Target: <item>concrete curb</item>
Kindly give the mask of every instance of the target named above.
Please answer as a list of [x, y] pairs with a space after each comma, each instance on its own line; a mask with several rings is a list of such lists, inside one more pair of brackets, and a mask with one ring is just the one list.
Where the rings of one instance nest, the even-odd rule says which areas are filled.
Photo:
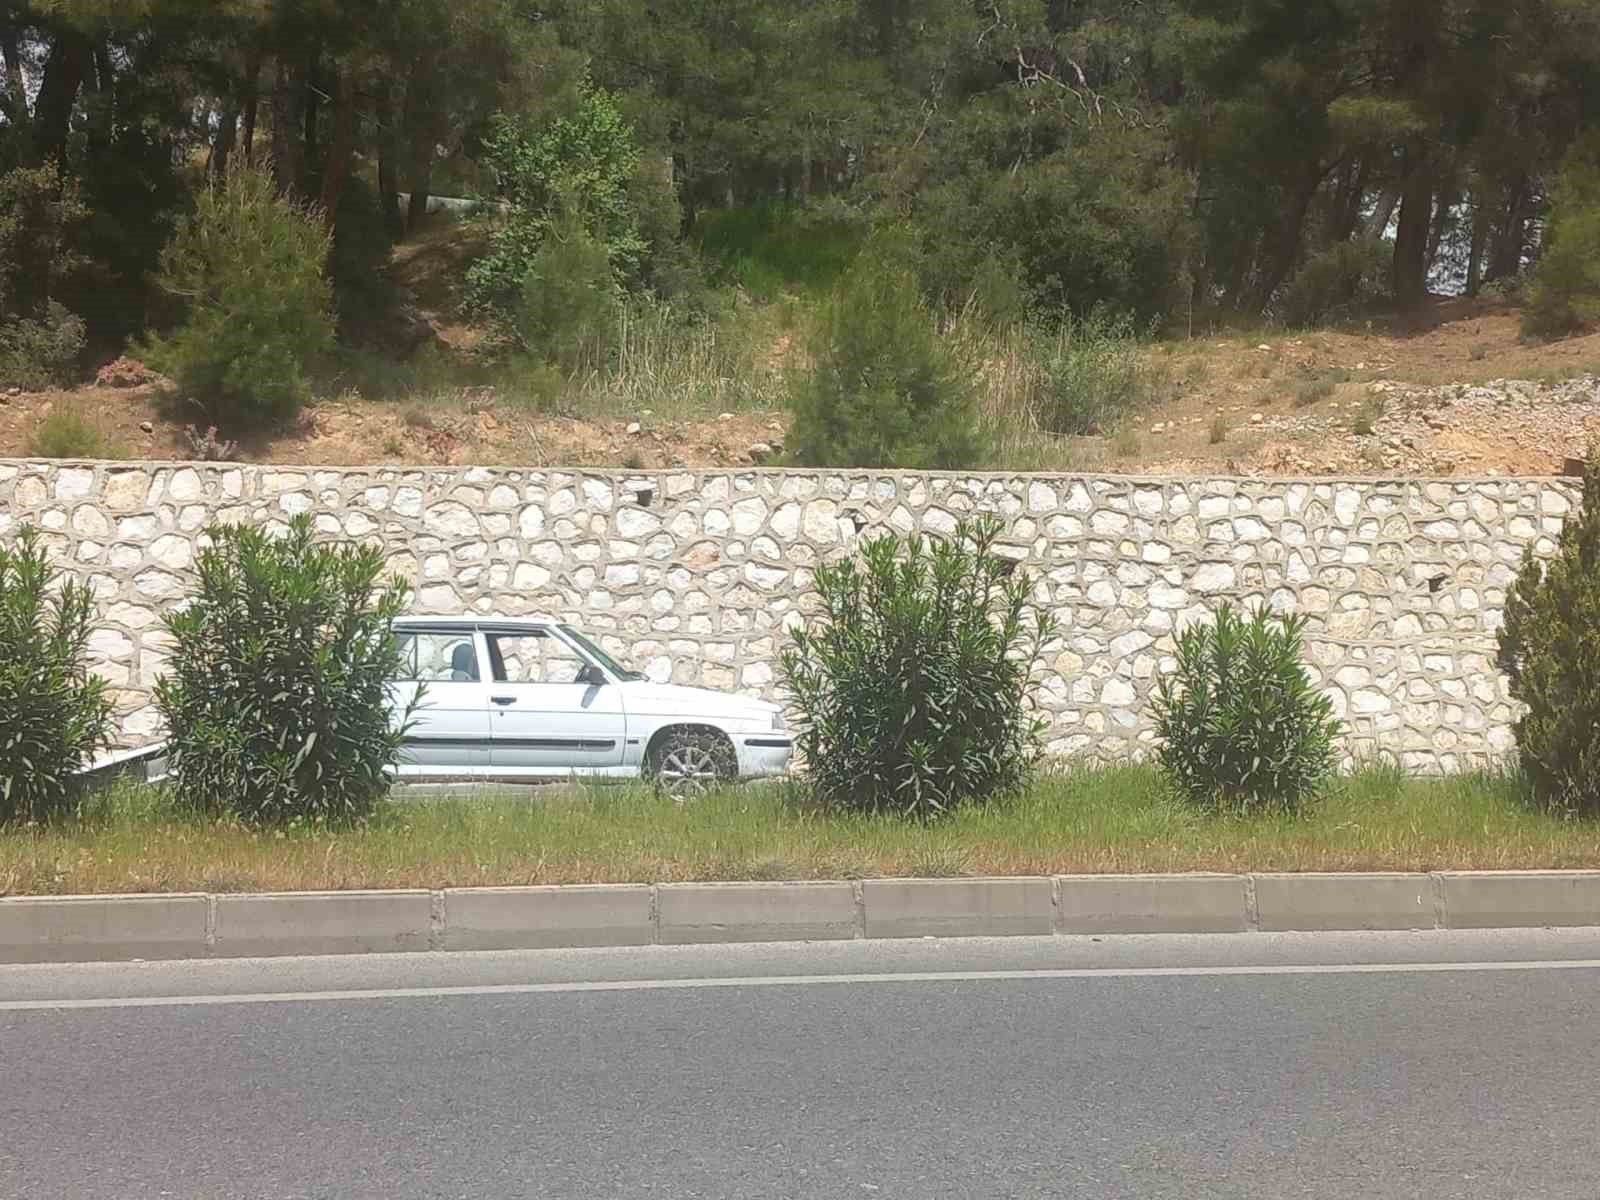
[[1079, 876], [841, 881], [599, 885], [395, 891], [0, 898], [0, 964], [577, 947], [874, 938], [1460, 929], [1600, 926], [1600, 871], [1387, 873], [1383, 874], [1308, 874]]

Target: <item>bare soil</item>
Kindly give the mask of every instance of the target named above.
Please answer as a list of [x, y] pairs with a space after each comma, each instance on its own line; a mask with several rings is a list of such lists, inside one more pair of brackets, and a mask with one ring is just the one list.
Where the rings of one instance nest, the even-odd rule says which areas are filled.
[[[1407, 325], [1293, 334], [1250, 332], [1158, 342], [1147, 353], [1164, 399], [1111, 436], [1062, 442], [1060, 461], [1037, 466], [1158, 474], [1323, 475], [1376, 474], [1554, 474], [1585, 454], [1600, 413], [1600, 385], [1556, 388], [1557, 383], [1600, 372], [1600, 332], [1547, 344], [1524, 343], [1514, 308], [1487, 302], [1441, 301]], [[353, 388], [310, 405], [294, 428], [244, 442], [234, 458], [297, 465], [557, 465], [628, 469], [732, 467], [769, 460], [757, 447], [781, 448], [789, 418], [783, 411], [743, 411], [668, 420], [645, 411], [608, 418], [551, 415], [490, 387], [453, 387], [424, 401], [363, 399]], [[0, 456], [29, 456], [38, 423], [58, 406], [72, 406], [97, 428], [109, 453], [132, 459], [172, 460], [196, 457], [185, 428], [193, 418], [175, 409], [159, 381], [130, 386], [89, 385], [66, 391], [0, 394]], [[429, 282], [460, 275], [451, 266], [464, 251], [461, 238], [440, 236], [410, 244], [397, 254], [394, 271], [412, 290], [411, 321], [446, 355], [469, 354], [483, 334], [459, 318], [453, 286]], [[1529, 387], [1492, 385], [1495, 402], [1452, 404], [1449, 397], [1477, 385], [1506, 380], [1531, 380]], [[793, 334], [784, 333], [761, 355], [767, 367], [791, 361], [798, 352]]]

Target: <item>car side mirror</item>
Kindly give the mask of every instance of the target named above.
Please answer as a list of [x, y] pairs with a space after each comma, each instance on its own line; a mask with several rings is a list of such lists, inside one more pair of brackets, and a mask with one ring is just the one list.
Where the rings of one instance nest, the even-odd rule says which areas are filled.
[[579, 672], [577, 676], [577, 682], [589, 686], [603, 686], [606, 682], [606, 677], [601, 669], [593, 665], [585, 665]]

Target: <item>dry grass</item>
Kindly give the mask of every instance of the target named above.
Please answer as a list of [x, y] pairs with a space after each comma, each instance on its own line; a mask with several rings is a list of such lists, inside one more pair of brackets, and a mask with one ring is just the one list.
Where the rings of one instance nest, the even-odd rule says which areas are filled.
[[783, 319], [780, 313], [739, 313], [721, 321], [684, 321], [662, 306], [622, 306], [614, 353], [604, 366], [592, 369], [569, 381], [562, 406], [584, 415], [634, 416], [647, 411], [659, 418], [677, 420], [712, 417], [727, 411], [780, 408], [783, 404], [782, 358], [773, 355], [771, 346], [787, 342], [769, 327]]
[[1375, 769], [1341, 781], [1330, 795], [1303, 815], [1215, 816], [1172, 801], [1151, 768], [1123, 767], [1052, 774], [1014, 800], [924, 827], [889, 818], [830, 816], [815, 811], [791, 788], [772, 786], [730, 790], [682, 810], [637, 788], [554, 789], [536, 798], [484, 795], [391, 804], [372, 820], [355, 828], [258, 831], [174, 813], [163, 792], [146, 789], [108, 793], [77, 824], [0, 833], [0, 894], [198, 890], [235, 891], [927, 875], [1274, 870], [1418, 870], [1452, 868], [1567, 868], [1600, 866], [1600, 824], [1562, 821], [1530, 810], [1516, 781], [1492, 775], [1409, 781], [1394, 772]]

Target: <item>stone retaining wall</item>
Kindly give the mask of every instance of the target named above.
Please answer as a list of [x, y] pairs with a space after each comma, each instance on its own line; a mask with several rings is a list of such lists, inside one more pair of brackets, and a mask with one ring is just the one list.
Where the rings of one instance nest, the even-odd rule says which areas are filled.
[[783, 627], [808, 610], [813, 566], [878, 530], [948, 532], [966, 513], [994, 511], [1008, 522], [1007, 552], [1024, 561], [1063, 632], [1050, 649], [1042, 691], [1054, 753], [1118, 755], [1136, 752], [1152, 738], [1147, 702], [1157, 673], [1169, 666], [1173, 632], [1226, 600], [1266, 602], [1310, 617], [1309, 660], [1350, 728], [1346, 754], [1392, 753], [1413, 771], [1455, 770], [1502, 754], [1512, 746], [1513, 709], [1493, 660], [1505, 591], [1528, 544], [1547, 554], [1580, 493], [1575, 480], [1286, 481], [1017, 476], [763, 470], [618, 474], [498, 469], [290, 469], [232, 465], [0, 462], [0, 538], [24, 521], [43, 526], [63, 563], [97, 589], [102, 619], [91, 644], [95, 667], [116, 687], [120, 738], [131, 747], [160, 736], [150, 689], [164, 667], [160, 612], [185, 594], [197, 540], [212, 519], [279, 524], [308, 511], [322, 532], [382, 543], [395, 569], [415, 582], [418, 613], [551, 614], [583, 625], [653, 678], [773, 696]]

